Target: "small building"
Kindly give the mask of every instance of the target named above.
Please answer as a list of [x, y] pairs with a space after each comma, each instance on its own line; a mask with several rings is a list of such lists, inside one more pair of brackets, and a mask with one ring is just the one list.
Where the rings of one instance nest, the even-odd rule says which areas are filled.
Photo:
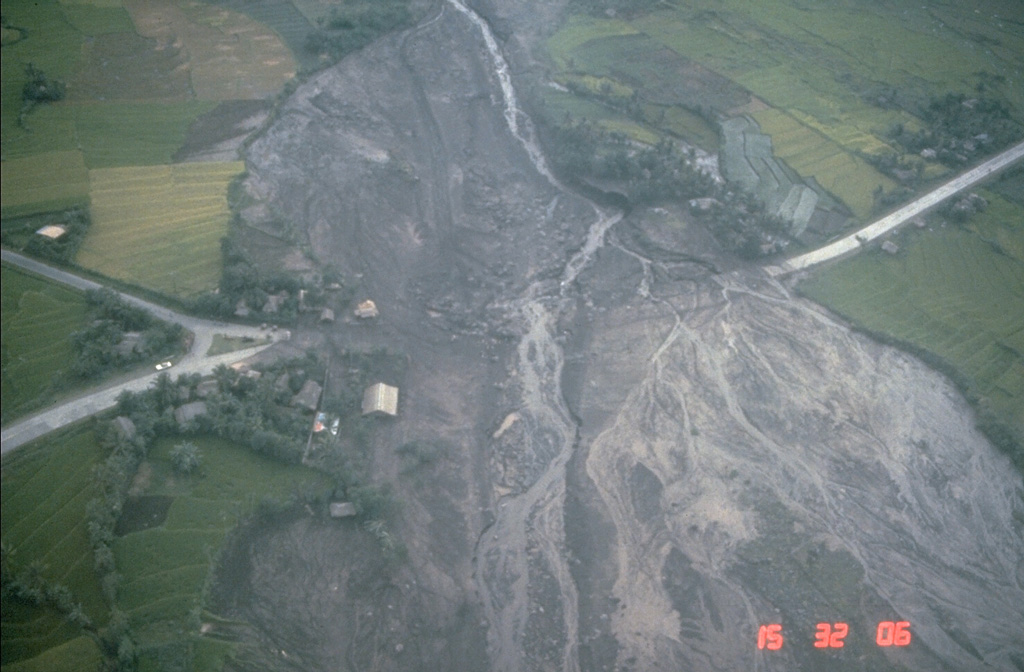
[[199, 417], [207, 415], [207, 407], [205, 401], [195, 401], [183, 405], [174, 410], [174, 415], [175, 419], [179, 425], [184, 425], [195, 420]]
[[351, 517], [357, 515], [356, 509], [353, 503], [349, 502], [332, 502], [330, 505], [330, 516], [333, 518], [342, 518]]
[[322, 311], [320, 315], [319, 321], [322, 323], [333, 323], [335, 319], [334, 311], [330, 308], [325, 307]]
[[882, 250], [890, 254], [895, 254], [899, 252], [899, 247], [893, 242], [888, 240], [883, 242], [881, 246]]
[[249, 316], [251, 312], [244, 298], [239, 300], [236, 304], [234, 314], [237, 317], [243, 318]]
[[295, 394], [291, 401], [291, 406], [304, 409], [314, 413], [317, 408], [322, 390], [321, 386], [313, 380], [307, 380], [297, 394]]
[[362, 405], [362, 415], [374, 414], [393, 416], [397, 415], [399, 388], [380, 382], [365, 389]]
[[66, 227], [59, 225], [46, 225], [37, 230], [36, 234], [52, 240], [56, 240], [66, 235], [67, 231]]
[[375, 318], [379, 316], [379, 312], [373, 300], [366, 300], [360, 303], [359, 303], [354, 312], [357, 317], [364, 319]]

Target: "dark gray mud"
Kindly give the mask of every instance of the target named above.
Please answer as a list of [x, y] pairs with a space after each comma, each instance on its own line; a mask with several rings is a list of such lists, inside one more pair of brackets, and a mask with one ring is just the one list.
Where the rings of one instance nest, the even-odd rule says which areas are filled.
[[[448, 1], [411, 30], [384, 39], [307, 82], [284, 104], [276, 121], [247, 151], [246, 225], [292, 245], [277, 263], [294, 265], [296, 256], [340, 272], [382, 311], [372, 324], [345, 318], [322, 330], [325, 349], [385, 348], [405, 356], [400, 418], [374, 428], [370, 458], [374, 481], [391, 483], [404, 508], [396, 533], [408, 547], [408, 562], [389, 568], [368, 533], [352, 523], [293, 518], [247, 530], [224, 561], [219, 601], [227, 615], [250, 624], [235, 634], [251, 644], [237, 669], [524, 670], [1007, 670], [1024, 658], [1018, 624], [1024, 621], [1024, 508], [1020, 475], [974, 430], [971, 412], [946, 381], [909, 357], [866, 340], [763, 274], [724, 256], [704, 230], [671, 208], [636, 211], [621, 219], [550, 179], [530, 143], [526, 113], [508, 111], [499, 73], [505, 67], [526, 86], [538, 70], [530, 56], [559, 3], [480, 4], [496, 39], [490, 51], [480, 25]], [[914, 643], [898, 649], [874, 644], [878, 622], [910, 620]], [[444, 446], [443, 459], [411, 469], [395, 449], [414, 440]], [[849, 623], [845, 648], [825, 652], [812, 646], [817, 622]], [[758, 625], [783, 623], [786, 644], [776, 652], [756, 648]], [[272, 248], [259, 242], [261, 259], [272, 259]]]

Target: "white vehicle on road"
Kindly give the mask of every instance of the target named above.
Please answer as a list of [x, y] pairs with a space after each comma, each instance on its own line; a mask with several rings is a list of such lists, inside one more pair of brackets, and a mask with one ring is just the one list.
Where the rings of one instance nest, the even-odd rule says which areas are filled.
[[156, 365], [155, 368], [158, 371], [162, 371], [171, 368], [174, 364], [170, 361], [166, 361]]

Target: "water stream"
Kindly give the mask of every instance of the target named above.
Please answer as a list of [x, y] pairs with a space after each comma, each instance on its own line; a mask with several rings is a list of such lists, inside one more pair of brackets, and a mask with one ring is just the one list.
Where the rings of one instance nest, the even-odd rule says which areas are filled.
[[[525, 642], [529, 618], [539, 608], [530, 601], [531, 584], [540, 572], [544, 585], [557, 584], [561, 632], [547, 634], [557, 644], [560, 669], [572, 672], [579, 669], [577, 650], [577, 594], [566, 559], [563, 519], [566, 467], [577, 440], [577, 425], [566, 405], [560, 385], [565, 356], [554, 335], [555, 323], [575, 279], [604, 243], [606, 232], [621, 219], [621, 213], [609, 214], [594, 206], [596, 216], [580, 249], [569, 258], [561, 274], [558, 296], [551, 296], [551, 282], [536, 282], [528, 288], [523, 298], [509, 307], [517, 313], [525, 331], [517, 349], [516, 369], [523, 407], [520, 414], [530, 428], [528, 444], [521, 448], [546, 467], [524, 492], [500, 500], [495, 523], [482, 536], [477, 547], [476, 576], [489, 626], [488, 648], [495, 670], [511, 672], [532, 667], [529, 658], [538, 652], [527, 650]], [[549, 169], [535, 137], [531, 120], [519, 109], [508, 65], [487, 22], [459, 0], [447, 0], [449, 5], [468, 18], [480, 30], [501, 89], [504, 117], [510, 131], [524, 148], [536, 170], [557, 188], [563, 189]]]

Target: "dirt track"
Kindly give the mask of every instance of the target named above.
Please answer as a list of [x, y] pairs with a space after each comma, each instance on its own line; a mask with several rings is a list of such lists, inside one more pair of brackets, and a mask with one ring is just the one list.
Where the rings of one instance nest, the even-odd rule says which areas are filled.
[[[523, 111], [510, 113], [497, 59], [480, 32], [485, 27], [445, 3], [416, 29], [381, 41], [302, 86], [248, 153], [249, 222], [282, 235], [286, 223], [318, 263], [338, 267], [382, 308], [374, 325], [337, 324], [331, 347], [385, 347], [409, 356], [400, 419], [377, 428], [373, 461], [376, 480], [392, 482], [405, 505], [401, 532], [410, 561], [393, 575], [379, 576], [364, 533], [351, 527], [322, 528], [297, 519], [252, 532], [259, 541], [233, 550], [250, 568], [234, 588], [231, 615], [253, 622], [254, 651], [289, 651], [237, 664], [238, 669], [525, 670], [816, 670], [827, 655], [831, 670], [971, 670], [1024, 664], [1012, 624], [1024, 622], [1024, 531], [1020, 525], [1022, 481], [972, 427], [970, 412], [949, 384], [914, 360], [858, 337], [757, 269], [736, 271], [696, 225], [669, 224], [657, 211], [632, 212], [622, 221], [551, 181], [537, 162]], [[543, 17], [558, 10], [555, 2], [529, 7], [490, 7], [486, 17], [510, 40], [493, 42], [522, 83], [533, 71], [527, 50]], [[395, 455], [395, 448], [415, 439], [446, 446], [446, 459], [409, 472]], [[898, 651], [873, 644], [875, 623], [902, 618], [912, 620], [915, 645]], [[810, 647], [816, 621], [849, 621], [852, 635], [839, 655]], [[778, 652], [756, 651], [757, 626], [783, 621], [791, 643]], [[348, 583], [335, 597], [313, 590], [324, 571]], [[311, 627], [281, 633], [274, 623], [293, 617]], [[355, 623], [352, 629], [317, 627], [327, 622]]]

